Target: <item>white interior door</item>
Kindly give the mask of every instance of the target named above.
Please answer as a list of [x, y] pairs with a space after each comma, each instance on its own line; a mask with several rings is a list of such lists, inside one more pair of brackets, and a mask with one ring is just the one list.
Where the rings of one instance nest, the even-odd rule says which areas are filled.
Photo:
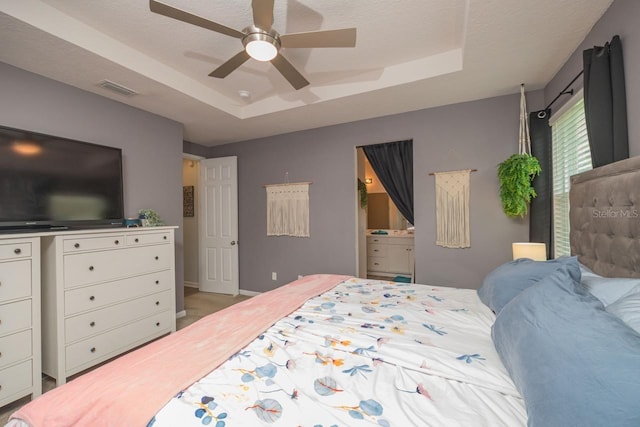
[[199, 210], [200, 258], [199, 285], [201, 291], [237, 295], [239, 291], [238, 254], [238, 218], [237, 173], [237, 156], [200, 160], [200, 199]]

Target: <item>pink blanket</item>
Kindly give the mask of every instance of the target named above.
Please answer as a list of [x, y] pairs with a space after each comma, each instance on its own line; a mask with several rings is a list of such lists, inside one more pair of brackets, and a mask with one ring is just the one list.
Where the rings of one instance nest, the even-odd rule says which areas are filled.
[[335, 275], [312, 275], [260, 295], [208, 316], [180, 331], [123, 356], [39, 397], [12, 414], [11, 418], [23, 419], [33, 427], [82, 426], [145, 426], [157, 411], [177, 393], [207, 374], [249, 343], [278, 320], [296, 310], [310, 298], [329, 290], [348, 277]]

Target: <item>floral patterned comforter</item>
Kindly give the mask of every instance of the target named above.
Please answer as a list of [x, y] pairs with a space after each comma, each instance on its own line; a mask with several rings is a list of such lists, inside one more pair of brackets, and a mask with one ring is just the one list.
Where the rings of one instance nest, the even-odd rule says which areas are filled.
[[299, 309], [279, 321], [217, 369], [177, 395], [149, 421], [149, 426], [194, 426], [211, 425], [217, 427], [250, 426], [448, 426], [526, 426], [526, 411], [523, 402], [499, 359], [489, 335], [495, 315], [479, 301], [475, 291], [469, 290], [350, 278], [324, 294], [309, 300]]

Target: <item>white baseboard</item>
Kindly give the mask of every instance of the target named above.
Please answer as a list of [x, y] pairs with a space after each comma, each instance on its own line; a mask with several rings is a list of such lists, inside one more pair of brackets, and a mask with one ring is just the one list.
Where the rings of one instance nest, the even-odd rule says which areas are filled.
[[244, 290], [240, 289], [239, 292], [240, 295], [249, 296], [253, 297], [254, 296], [260, 295], [262, 292], [251, 291], [249, 290]]
[[184, 317], [186, 317], [186, 310], [182, 310], [182, 311], [176, 313], [176, 319]]
[[184, 284], [185, 287], [196, 288], [200, 289], [199, 288], [199, 284], [197, 283], [185, 281]]

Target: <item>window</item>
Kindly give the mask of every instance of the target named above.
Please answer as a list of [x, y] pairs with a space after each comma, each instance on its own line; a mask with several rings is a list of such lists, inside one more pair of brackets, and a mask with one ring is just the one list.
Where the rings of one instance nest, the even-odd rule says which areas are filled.
[[556, 257], [570, 254], [569, 227], [569, 200], [570, 176], [592, 169], [591, 155], [587, 135], [584, 108], [584, 98], [576, 96], [577, 102], [562, 109], [551, 118], [552, 136], [553, 194], [553, 212], [554, 220], [553, 227], [554, 253]]

